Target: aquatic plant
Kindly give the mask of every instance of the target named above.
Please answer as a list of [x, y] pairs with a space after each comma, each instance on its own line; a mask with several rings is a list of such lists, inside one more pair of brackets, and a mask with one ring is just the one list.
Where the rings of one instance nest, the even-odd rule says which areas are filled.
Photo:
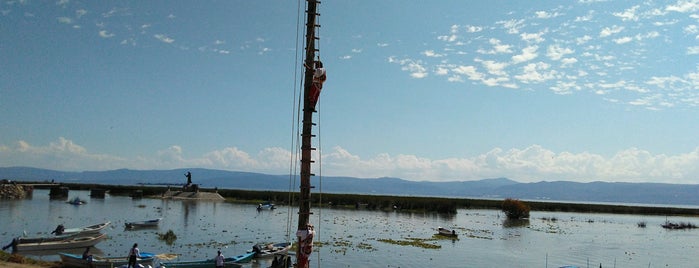
[[502, 206], [502, 211], [504, 212], [508, 219], [520, 219], [529, 218], [530, 207], [526, 204], [520, 200], [507, 198], [503, 201]]
[[165, 241], [167, 245], [172, 245], [177, 238], [177, 237], [171, 229], [164, 234], [158, 234], [160, 240], [164, 240]]
[[409, 238], [408, 238], [407, 240], [403, 240], [383, 239], [379, 239], [376, 241], [392, 244], [404, 246], [411, 246], [424, 248], [429, 249], [437, 249], [441, 248], [441, 245], [437, 245], [428, 243], [425, 241], [431, 241], [432, 239]]

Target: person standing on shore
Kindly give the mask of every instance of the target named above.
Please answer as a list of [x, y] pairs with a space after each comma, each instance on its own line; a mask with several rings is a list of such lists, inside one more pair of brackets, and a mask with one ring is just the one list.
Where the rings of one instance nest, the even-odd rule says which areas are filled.
[[127, 268], [132, 268], [130, 267], [136, 268], [137, 266], [137, 258], [140, 258], [140, 254], [137, 243], [134, 243], [133, 247], [130, 249], [128, 257], [128, 264]]
[[219, 249], [218, 254], [215, 258], [215, 264], [216, 268], [222, 268], [224, 267], [224, 263], [225, 259], [220, 250]]

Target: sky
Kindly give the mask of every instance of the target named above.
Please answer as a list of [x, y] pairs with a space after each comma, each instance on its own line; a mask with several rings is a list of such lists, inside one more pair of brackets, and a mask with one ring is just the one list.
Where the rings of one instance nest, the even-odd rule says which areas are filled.
[[[319, 7], [318, 58], [324, 62], [328, 75], [314, 118], [315, 174], [320, 176], [393, 177], [417, 181], [464, 181], [504, 177], [521, 182], [541, 181], [699, 183], [699, 1], [480, 1], [449, 1], [322, 1]], [[299, 95], [302, 76], [304, 2], [269, 0], [245, 1], [149, 1], [3, 0], [0, 4], [0, 167], [24, 166], [69, 171], [200, 168], [280, 174], [293, 172]]]

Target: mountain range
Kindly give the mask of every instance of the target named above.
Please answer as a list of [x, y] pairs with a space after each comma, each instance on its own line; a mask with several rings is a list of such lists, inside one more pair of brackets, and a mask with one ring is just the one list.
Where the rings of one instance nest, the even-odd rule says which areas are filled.
[[[312, 185], [326, 193], [368, 194], [375, 195], [424, 196], [459, 198], [475, 198], [498, 199], [511, 198], [530, 200], [593, 203], [599, 202], [681, 206], [699, 206], [699, 185], [689, 184], [594, 182], [583, 183], [566, 181], [545, 181], [530, 183], [521, 183], [505, 178], [494, 178], [470, 181], [435, 182], [421, 181], [410, 181], [398, 178], [322, 177], [322, 181], [317, 177], [312, 177]], [[104, 171], [69, 172], [27, 167], [1, 167], [0, 172], [0, 179], [20, 181], [50, 181], [70, 183], [89, 183], [119, 185], [135, 185], [139, 184], [160, 185], [181, 185], [187, 182], [184, 173], [189, 171], [193, 174], [192, 182], [206, 188], [288, 191], [291, 179], [299, 176], [279, 175], [206, 169], [138, 170], [123, 169]]]

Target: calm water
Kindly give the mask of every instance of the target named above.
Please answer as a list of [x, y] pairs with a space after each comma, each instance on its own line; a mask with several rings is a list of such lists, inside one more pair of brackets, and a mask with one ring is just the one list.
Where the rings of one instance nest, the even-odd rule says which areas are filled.
[[[660, 227], [667, 217], [658, 216], [566, 213], [558, 212], [531, 212], [531, 220], [522, 224], [505, 223], [503, 214], [494, 210], [460, 210], [452, 217], [430, 214], [324, 209], [314, 211], [312, 218], [318, 232], [315, 240], [323, 243], [312, 256], [312, 267], [554, 267], [565, 265], [576, 265], [585, 267], [635, 267], [697, 267], [699, 262], [699, 230], [666, 230]], [[237, 255], [250, 249], [255, 242], [286, 242], [288, 209], [282, 206], [278, 210], [257, 212], [255, 206], [215, 202], [196, 202], [150, 199], [133, 200], [128, 197], [108, 196], [104, 199], [90, 199], [87, 191], [70, 191], [70, 198], [77, 197], [88, 199], [88, 204], [81, 206], [67, 205], [64, 200], [49, 200], [48, 191], [36, 190], [31, 199], [7, 201], [0, 201], [0, 217], [2, 224], [0, 231], [0, 244], [5, 245], [14, 237], [25, 232], [30, 236], [46, 235], [60, 223], [69, 228], [89, 225], [111, 220], [112, 224], [105, 232], [109, 235], [109, 239], [97, 244], [95, 252], [110, 256], [124, 256], [133, 243], [138, 243], [142, 251], [156, 253], [178, 253], [183, 261], [213, 257], [219, 247], [225, 255]], [[163, 217], [159, 228], [131, 231], [123, 228], [125, 222], [149, 219]], [[460, 235], [458, 240], [436, 239], [433, 235], [437, 226], [455, 228]], [[407, 241], [411, 239], [420, 239], [439, 248], [435, 249], [387, 243], [379, 240]], [[164, 233], [172, 229], [178, 238], [171, 246], [158, 239], [158, 233]], [[46, 261], [58, 259], [54, 251], [32, 256]], [[669, 221], [699, 223], [698, 218], [668, 217]], [[270, 262], [264, 261], [245, 265], [249, 267], [266, 267]], [[647, 228], [637, 228], [637, 222], [647, 222]], [[293, 218], [291, 226], [295, 229], [297, 219]]]

